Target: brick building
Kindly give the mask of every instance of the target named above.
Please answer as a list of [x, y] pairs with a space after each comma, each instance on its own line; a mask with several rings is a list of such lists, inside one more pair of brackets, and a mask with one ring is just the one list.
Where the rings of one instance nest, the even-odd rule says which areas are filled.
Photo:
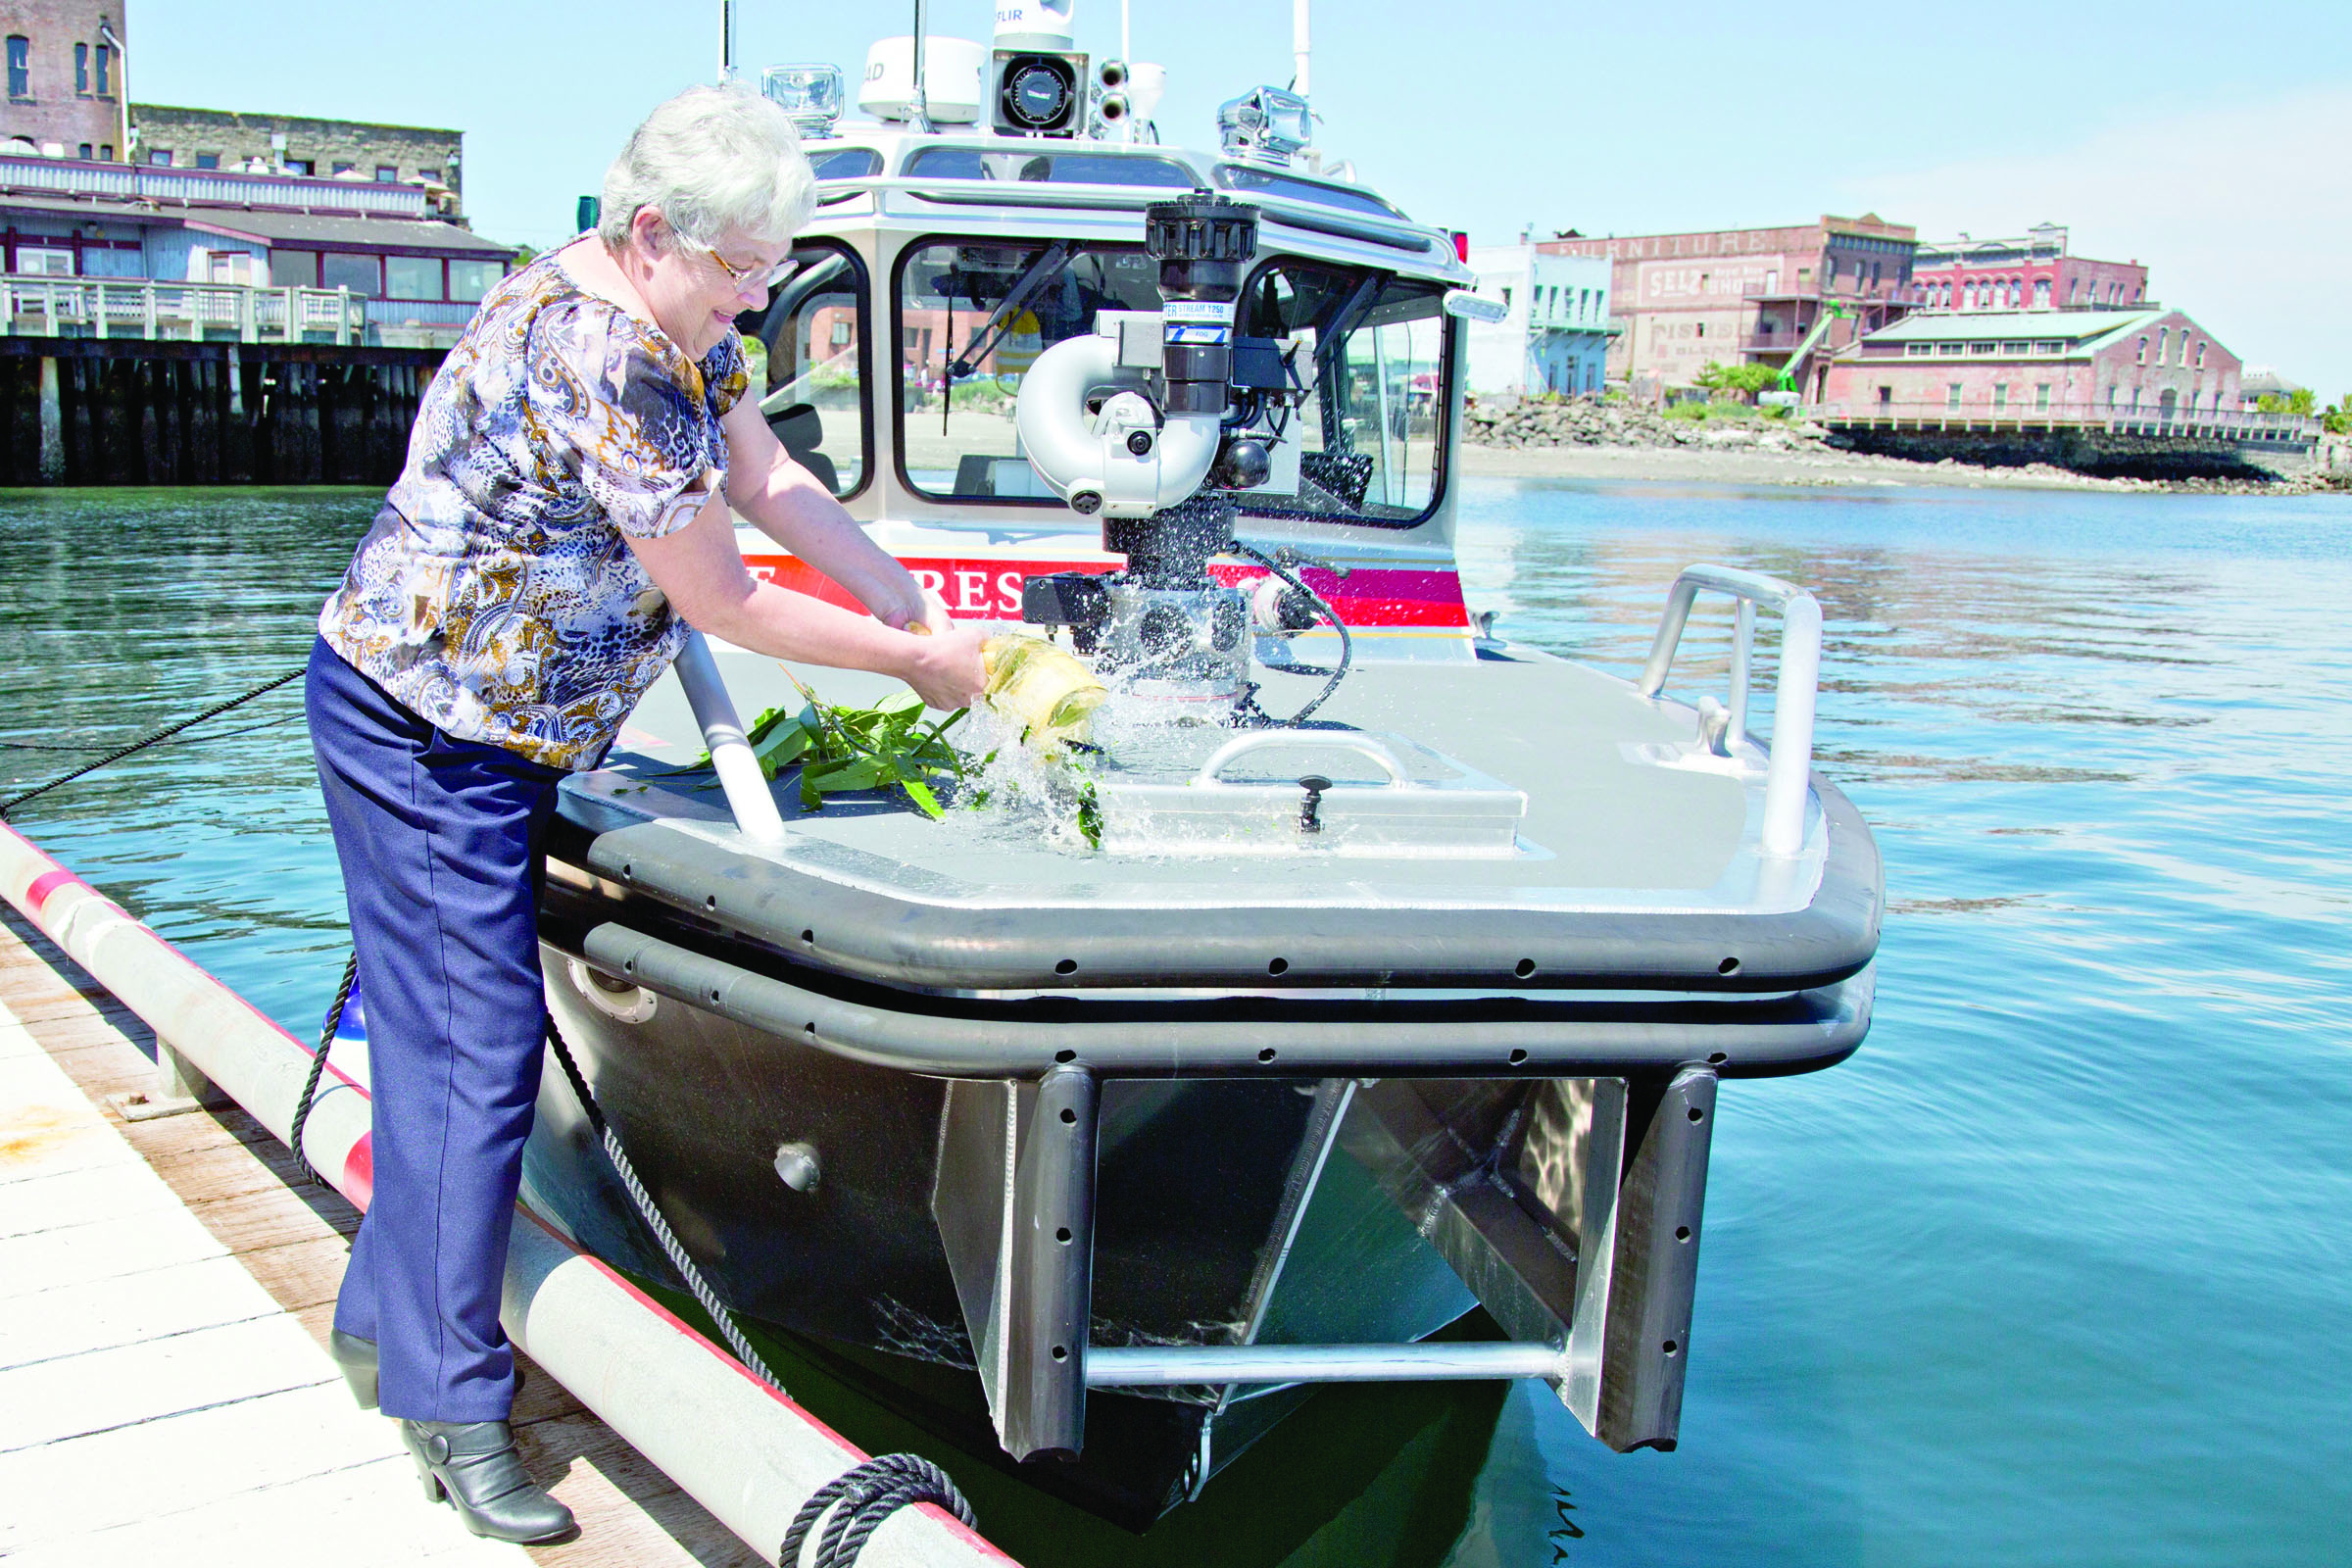
[[1857, 220], [1826, 216], [1812, 223], [1782, 227], [1589, 238], [1573, 234], [1538, 244], [1539, 253], [1606, 258], [1612, 263], [1611, 312], [1623, 329], [1608, 349], [1608, 375], [1641, 393], [1692, 384], [1708, 362], [1770, 364], [1802, 379], [1826, 368], [1826, 355], [1908, 312], [1916, 229], [1867, 214]]
[[456, 130], [134, 103], [130, 110], [139, 164], [152, 167], [239, 170], [414, 184], [447, 189], [450, 199], [435, 205], [452, 217], [459, 211], [462, 172], [462, 133]]
[[1920, 245], [1914, 261], [1913, 277], [1922, 309], [2000, 312], [2141, 307], [2147, 304], [2147, 268], [2135, 262], [2104, 262], [2072, 255], [2067, 227], [2044, 222], [2016, 237]]
[[2008, 421], [2060, 424], [2144, 419], [2168, 422], [2240, 412], [2241, 360], [2181, 312], [2151, 308], [2138, 311], [1924, 312], [1879, 330], [1835, 357], [1827, 368], [1823, 416], [1922, 423]]
[[126, 140], [122, 116], [124, 86], [122, 36], [126, 27], [122, 6], [78, 0], [0, 0], [0, 35], [4, 35], [6, 106], [0, 117], [0, 152], [115, 162]]

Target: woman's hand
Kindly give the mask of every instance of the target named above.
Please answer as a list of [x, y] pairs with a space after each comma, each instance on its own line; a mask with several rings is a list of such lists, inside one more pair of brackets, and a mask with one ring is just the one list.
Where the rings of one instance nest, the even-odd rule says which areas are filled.
[[[723, 503], [714, 496], [689, 524], [658, 539], [628, 538], [629, 547], [675, 611], [697, 629], [782, 661], [868, 670], [904, 680], [930, 706], [948, 710], [965, 705], [986, 686], [977, 633], [949, 624], [940, 607], [941, 625], [929, 636], [891, 628], [869, 615], [752, 578], [737, 551], [732, 520]], [[891, 570], [906, 575], [894, 561]]]
[[913, 648], [906, 667], [899, 673], [930, 708], [947, 711], [972, 705], [986, 688], [986, 674], [980, 652], [982, 638], [977, 631], [948, 624], [942, 612], [940, 628], [930, 635], [908, 635]]
[[948, 629], [953, 621], [952, 612], [938, 595], [924, 587], [909, 573], [902, 573], [904, 581], [886, 584], [866, 606], [877, 619], [897, 629], [935, 633]]

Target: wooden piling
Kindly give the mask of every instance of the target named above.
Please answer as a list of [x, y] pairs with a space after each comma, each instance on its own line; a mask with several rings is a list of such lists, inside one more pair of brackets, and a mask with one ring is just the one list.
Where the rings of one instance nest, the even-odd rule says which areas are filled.
[[398, 476], [420, 397], [443, 351], [330, 344], [0, 336], [0, 485], [313, 483], [387, 486]]

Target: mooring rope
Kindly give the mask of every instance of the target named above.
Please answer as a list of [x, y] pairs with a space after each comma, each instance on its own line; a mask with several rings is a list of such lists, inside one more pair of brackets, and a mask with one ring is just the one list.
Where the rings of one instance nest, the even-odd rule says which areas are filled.
[[324, 1021], [318, 1046], [299, 1099], [288, 1141], [298, 1165], [309, 1179], [325, 1185], [324, 1180], [309, 1161], [303, 1148], [304, 1130], [335, 1038], [357, 977], [358, 956], [355, 945], [348, 958], [337, 990]]
[[781, 1544], [778, 1561], [782, 1568], [800, 1568], [800, 1556], [810, 1532], [829, 1508], [834, 1510], [819, 1540], [810, 1568], [852, 1568], [873, 1531], [899, 1509], [928, 1501], [940, 1504], [968, 1527], [977, 1526], [973, 1509], [945, 1472], [932, 1462], [912, 1453], [895, 1453], [869, 1459], [821, 1487], [800, 1509]]
[[695, 1298], [699, 1300], [738, 1359], [763, 1383], [781, 1393], [781, 1383], [751, 1344], [732, 1313], [692, 1259], [638, 1176], [617, 1136], [602, 1110], [552, 1015], [548, 1019], [547, 1038], [574, 1093], [632, 1201]]
[[273, 679], [89, 762], [0, 802], [0, 820], [5, 820], [17, 807], [79, 778], [171, 738], [182, 731], [303, 677], [307, 670], [306, 666]]

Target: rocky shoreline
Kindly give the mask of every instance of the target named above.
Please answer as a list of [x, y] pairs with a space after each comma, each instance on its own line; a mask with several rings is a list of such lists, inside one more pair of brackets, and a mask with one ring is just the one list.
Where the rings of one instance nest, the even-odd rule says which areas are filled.
[[1464, 465], [1471, 472], [1502, 477], [1567, 477], [1821, 486], [1935, 486], [1964, 488], [2048, 488], [2137, 493], [2289, 495], [2352, 491], [2352, 476], [2318, 474], [2258, 478], [2161, 480], [2095, 476], [2049, 465], [1985, 466], [1949, 460], [1928, 463], [1852, 452], [1823, 427], [1799, 416], [1783, 419], [1746, 416], [1675, 416], [1625, 404], [1580, 399], [1561, 402], [1523, 401], [1509, 407], [1472, 404], [1464, 432]]

